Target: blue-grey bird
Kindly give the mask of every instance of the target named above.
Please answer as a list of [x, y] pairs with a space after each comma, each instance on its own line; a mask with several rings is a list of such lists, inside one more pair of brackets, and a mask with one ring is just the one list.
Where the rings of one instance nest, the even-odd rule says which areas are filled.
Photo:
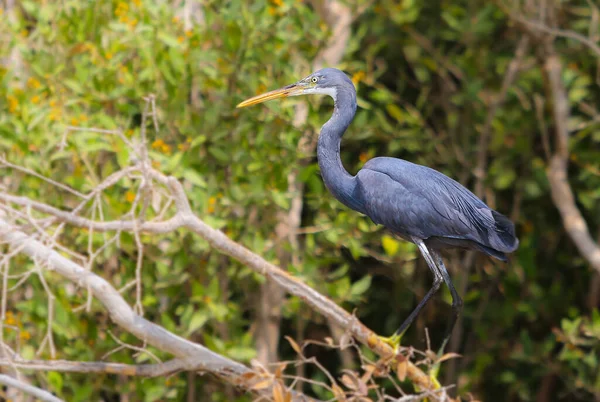
[[440, 249], [456, 247], [477, 250], [503, 261], [507, 261], [506, 254], [516, 250], [519, 243], [516, 237], [513, 223], [506, 217], [490, 208], [470, 191], [459, 183], [434, 169], [392, 157], [377, 157], [369, 160], [357, 174], [353, 175], [346, 171], [340, 157], [341, 138], [354, 118], [357, 107], [355, 86], [345, 73], [333, 68], [324, 68], [295, 83], [276, 90], [259, 95], [240, 103], [237, 107], [245, 107], [276, 98], [314, 94], [326, 94], [334, 99], [333, 116], [323, 125], [318, 140], [317, 154], [319, 167], [325, 184], [334, 197], [348, 207], [366, 215], [376, 223], [384, 226], [396, 235], [417, 245], [434, 277], [433, 285], [413, 311], [388, 341], [397, 346], [402, 335], [444, 281], [450, 290], [452, 298], [452, 312], [440, 351], [444, 349], [462, 307], [462, 300], [455, 289], [439, 252]]

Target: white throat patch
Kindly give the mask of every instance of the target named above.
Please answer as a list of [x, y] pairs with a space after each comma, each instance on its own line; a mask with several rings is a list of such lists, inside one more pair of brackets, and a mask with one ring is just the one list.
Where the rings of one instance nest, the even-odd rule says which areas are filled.
[[314, 88], [306, 89], [304, 93], [302, 94], [321, 94], [328, 95], [334, 99], [334, 101], [337, 101], [337, 89], [332, 87], [328, 87], [330, 88]]

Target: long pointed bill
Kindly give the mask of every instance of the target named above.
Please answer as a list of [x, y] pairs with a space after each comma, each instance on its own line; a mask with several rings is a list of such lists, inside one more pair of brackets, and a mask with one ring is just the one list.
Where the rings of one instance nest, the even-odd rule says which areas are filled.
[[235, 107], [241, 108], [261, 103], [269, 100], [281, 98], [298, 95], [302, 94], [305, 88], [297, 84], [293, 84], [285, 87], [256, 96], [248, 99], [242, 102]]

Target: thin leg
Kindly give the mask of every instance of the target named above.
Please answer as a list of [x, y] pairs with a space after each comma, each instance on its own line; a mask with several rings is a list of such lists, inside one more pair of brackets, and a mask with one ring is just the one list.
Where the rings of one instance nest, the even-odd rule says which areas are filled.
[[438, 270], [449, 289], [452, 297], [452, 315], [449, 320], [441, 347], [438, 353], [442, 354], [452, 334], [455, 325], [463, 306], [463, 301], [456, 290], [440, 255], [437, 251], [433, 250], [431, 253], [437, 261]]
[[393, 335], [395, 336], [400, 336], [407, 330], [419, 313], [439, 288], [443, 280], [441, 274], [438, 269], [433, 258], [428, 249], [422, 240], [414, 237], [413, 240], [418, 247], [421, 253], [425, 259], [429, 268], [434, 276], [434, 281], [432, 286], [421, 301]]

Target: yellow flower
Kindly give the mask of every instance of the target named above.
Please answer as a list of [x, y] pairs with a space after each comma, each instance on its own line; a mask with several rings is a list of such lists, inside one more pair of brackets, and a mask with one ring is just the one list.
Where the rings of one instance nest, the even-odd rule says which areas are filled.
[[359, 71], [352, 76], [352, 81], [355, 85], [361, 81], [365, 78], [365, 74], [363, 71]]
[[76, 126], [79, 122], [77, 118], [75, 117], [73, 117], [70, 121], [70, 122], [72, 126]]
[[183, 36], [179, 36], [177, 39], [179, 43], [183, 43], [185, 39]]
[[40, 101], [40, 96], [36, 95], [31, 98], [31, 102], [34, 104], [38, 104]]
[[161, 139], [157, 139], [151, 144], [152, 148], [157, 149], [162, 148], [165, 144], [163, 140]]
[[105, 54], [105, 58], [108, 60], [111, 60], [113, 56], [114, 55], [110, 52], [106, 52]]
[[5, 319], [4, 321], [6, 325], [15, 325], [16, 323], [16, 321], [12, 312], [8, 311], [7, 313], [6, 311]]
[[10, 113], [14, 113], [17, 111], [19, 104], [17, 98], [11, 95], [8, 95], [7, 98], [9, 111]]
[[135, 200], [136, 196], [132, 191], [127, 191], [126, 195], [125, 197], [127, 202], [131, 203]]
[[53, 108], [50, 113], [49, 116], [50, 120], [53, 121], [57, 121], [61, 118], [62, 114], [62, 112], [61, 110], [57, 108]]
[[24, 330], [20, 332], [20, 339], [25, 341], [31, 339], [31, 333], [30, 335], [29, 331]]
[[32, 89], [37, 89], [41, 87], [41, 83], [36, 79], [32, 77], [30, 77], [27, 82], [27, 86]]

